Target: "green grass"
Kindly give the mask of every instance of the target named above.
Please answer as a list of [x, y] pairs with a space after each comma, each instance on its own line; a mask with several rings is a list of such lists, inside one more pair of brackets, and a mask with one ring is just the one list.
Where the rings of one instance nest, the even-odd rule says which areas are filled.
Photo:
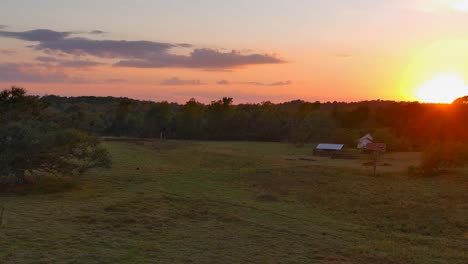
[[449, 175], [432, 178], [416, 178], [406, 174], [407, 166], [418, 163], [418, 153], [397, 153], [385, 155], [378, 177], [373, 177], [371, 169], [361, 166], [366, 160], [334, 160], [318, 157], [316, 161], [289, 160], [311, 154], [311, 147], [298, 148], [285, 144], [246, 142], [178, 142], [170, 141], [163, 144], [148, 142], [143, 146], [128, 142], [112, 142], [105, 143], [113, 157], [113, 168], [109, 170], [95, 170], [76, 180], [65, 180], [65, 191], [57, 192], [58, 183], [54, 180], [51, 193], [46, 192], [47, 183], [41, 184], [40, 189], [29, 194], [4, 194], [0, 196], [0, 205], [5, 206], [4, 226], [0, 228], [0, 263], [468, 263], [468, 178], [465, 169]]

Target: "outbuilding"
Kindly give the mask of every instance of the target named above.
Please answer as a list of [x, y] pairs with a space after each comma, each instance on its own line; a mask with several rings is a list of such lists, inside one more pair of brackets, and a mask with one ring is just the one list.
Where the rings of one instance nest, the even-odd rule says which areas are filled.
[[344, 147], [344, 144], [336, 144], [320, 143], [322, 144], [318, 144], [314, 151], [314, 155], [323, 156], [331, 156], [336, 153], [342, 151]]
[[358, 140], [358, 143], [357, 148], [360, 149], [366, 149], [367, 145], [373, 143], [374, 138], [370, 135], [372, 134], [367, 134]]

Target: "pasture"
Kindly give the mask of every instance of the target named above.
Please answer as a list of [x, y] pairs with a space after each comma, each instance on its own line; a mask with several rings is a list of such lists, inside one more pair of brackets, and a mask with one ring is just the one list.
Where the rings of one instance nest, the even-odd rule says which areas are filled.
[[0, 229], [0, 263], [325, 263], [459, 263], [468, 264], [468, 171], [462, 169], [447, 175], [428, 178], [407, 175], [408, 166], [418, 164], [420, 155], [416, 153], [390, 153], [385, 155], [378, 170], [379, 175], [374, 177], [371, 169], [363, 166], [366, 160], [336, 160], [320, 157], [311, 157], [312, 147], [296, 148], [288, 144], [247, 142], [201, 142], [179, 141], [134, 143], [130, 142], [105, 142], [113, 158], [113, 169], [95, 170], [72, 180], [47, 180], [31, 191], [0, 193], [0, 205], [5, 207], [3, 225]]

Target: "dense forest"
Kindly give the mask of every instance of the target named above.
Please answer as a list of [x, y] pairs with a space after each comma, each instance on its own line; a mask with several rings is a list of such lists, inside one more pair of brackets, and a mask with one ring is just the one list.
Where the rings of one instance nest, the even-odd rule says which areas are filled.
[[63, 126], [89, 132], [103, 136], [157, 138], [199, 140], [234, 140], [291, 142], [299, 145], [308, 142], [344, 143], [349, 147], [354, 146], [358, 138], [366, 133], [371, 133], [378, 141], [387, 143], [391, 150], [406, 150], [419, 149], [433, 141], [468, 141], [468, 124], [464, 122], [468, 112], [468, 106], [464, 97], [450, 105], [438, 104], [424, 104], [416, 102], [366, 101], [353, 103], [337, 102], [307, 102], [298, 100], [277, 104], [266, 102], [255, 104], [235, 104], [234, 99], [226, 97], [206, 105], [193, 98], [184, 104], [161, 102], [140, 101], [126, 98], [104, 97], [63, 97], [51, 95], [41, 97], [40, 101], [46, 104], [49, 115], [55, 115], [57, 121]]
[[467, 97], [461, 98], [450, 105], [424, 104], [413, 102], [369, 101], [355, 103], [333, 102], [307, 102], [299, 100], [278, 104], [267, 102], [256, 104], [235, 104], [231, 97], [205, 104], [192, 99], [184, 104], [142, 101], [125, 98], [101, 97], [73, 97], [45, 96], [41, 97], [28, 95], [24, 89], [14, 87], [0, 92], [0, 183], [33, 183], [39, 175], [56, 174], [80, 174], [91, 168], [111, 166], [111, 158], [106, 149], [99, 145], [99, 136], [199, 140], [231, 140], [288, 142], [300, 146], [306, 143], [328, 142], [345, 144], [354, 149], [359, 138], [366, 133], [372, 133], [374, 141], [386, 143], [388, 150], [401, 151], [425, 151], [421, 169], [429, 172], [457, 164], [468, 155], [460, 142], [468, 142], [468, 124], [463, 120], [468, 113]]

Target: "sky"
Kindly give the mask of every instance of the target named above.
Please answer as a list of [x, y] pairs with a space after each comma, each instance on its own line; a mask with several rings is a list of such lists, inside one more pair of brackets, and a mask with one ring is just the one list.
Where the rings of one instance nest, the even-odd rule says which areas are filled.
[[[236, 103], [269, 101], [280, 102], [298, 99], [310, 101], [409, 100], [435, 100], [447, 92], [445, 79], [457, 84], [455, 96], [468, 94], [464, 80], [468, 75], [468, 0], [248, 0], [226, 1], [212, 0], [186, 1], [134, 0], [69, 1], [57, 0], [2, 0], [0, 12], [0, 89], [14, 85], [23, 87], [33, 94], [121, 96], [147, 100], [184, 102], [192, 98], [206, 103], [226, 96], [233, 97]], [[426, 97], [420, 95], [421, 91], [425, 91]]]

